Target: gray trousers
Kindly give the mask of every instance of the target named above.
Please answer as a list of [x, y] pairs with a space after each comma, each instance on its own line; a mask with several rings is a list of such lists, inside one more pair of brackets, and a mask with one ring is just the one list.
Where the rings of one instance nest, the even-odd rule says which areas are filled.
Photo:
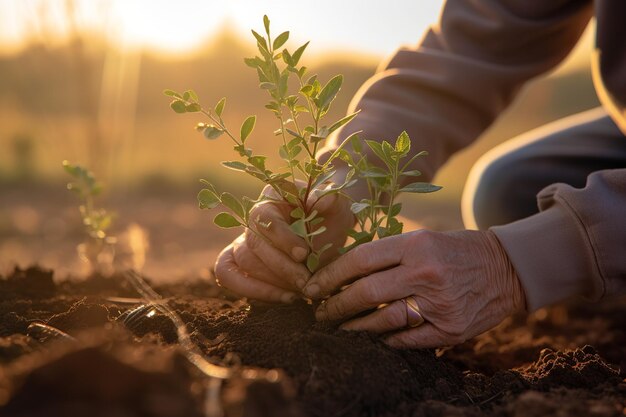
[[596, 108], [555, 122], [506, 142], [490, 151], [480, 158], [471, 170], [463, 193], [462, 204], [463, 219], [466, 228], [484, 230], [492, 226], [506, 224], [532, 215], [538, 212], [535, 195], [548, 185], [556, 183], [565, 183], [578, 188], [584, 187], [588, 175], [599, 170], [622, 168], [626, 167], [626, 138], [602, 108]]

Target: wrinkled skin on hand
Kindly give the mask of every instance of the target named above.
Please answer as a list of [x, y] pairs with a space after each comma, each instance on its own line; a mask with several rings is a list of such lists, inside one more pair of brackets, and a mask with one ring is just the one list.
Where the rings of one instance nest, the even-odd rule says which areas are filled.
[[[251, 225], [257, 233], [247, 230], [220, 253], [215, 264], [215, 272], [219, 284], [241, 295], [263, 301], [290, 303], [298, 297], [311, 274], [303, 263], [310, 252], [304, 240], [293, 233], [288, 225], [294, 220], [289, 216], [293, 207], [285, 203], [266, 201], [256, 205], [250, 213]], [[319, 197], [320, 191], [315, 189], [309, 201], [309, 208], [317, 210], [320, 216], [326, 220], [319, 225], [328, 227], [325, 232], [315, 237], [314, 245], [317, 249], [327, 243], [332, 243], [333, 247], [322, 255], [321, 266], [338, 256], [337, 250], [344, 245], [348, 230], [353, 227], [355, 220], [350, 210], [350, 201], [346, 197], [336, 194]], [[268, 186], [262, 192], [267, 195], [277, 198], [275, 190]]]
[[[434, 232], [419, 230], [361, 245], [315, 273], [304, 289], [305, 295], [317, 299], [330, 296], [316, 311], [317, 320], [344, 320], [343, 329], [368, 331], [385, 335], [385, 341], [392, 346], [400, 348], [426, 348], [458, 344], [497, 325], [508, 315], [525, 309], [525, 296], [513, 267], [495, 235], [489, 231]], [[402, 299], [413, 295], [426, 322], [419, 327], [407, 328], [407, 311]]]

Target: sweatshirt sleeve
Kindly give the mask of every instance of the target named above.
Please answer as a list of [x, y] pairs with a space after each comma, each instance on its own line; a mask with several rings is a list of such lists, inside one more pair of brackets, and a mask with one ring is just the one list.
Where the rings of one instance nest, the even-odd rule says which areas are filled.
[[322, 153], [321, 159], [351, 133], [361, 130], [363, 138], [377, 140], [394, 140], [405, 129], [410, 136], [415, 151], [427, 150], [430, 156], [418, 159], [413, 168], [422, 171], [425, 181], [431, 180], [437, 170], [451, 154], [469, 144], [484, 131], [512, 100], [525, 81], [554, 67], [566, 57], [584, 30], [592, 13], [591, 1], [567, 0], [535, 1], [521, 0], [448, 0], [443, 8], [439, 23], [428, 30], [417, 47], [400, 49], [388, 62], [382, 65], [380, 71], [363, 85], [351, 103], [350, 111], [361, 110], [357, 118], [332, 138]]
[[615, 169], [596, 172], [590, 175], [585, 188], [577, 189], [565, 184], [555, 184], [547, 187], [538, 194], [540, 213], [510, 224], [491, 228], [500, 241], [512, 262], [526, 293], [527, 307], [529, 311], [575, 296], [582, 296], [595, 301], [606, 295], [624, 294], [626, 289], [626, 169]]

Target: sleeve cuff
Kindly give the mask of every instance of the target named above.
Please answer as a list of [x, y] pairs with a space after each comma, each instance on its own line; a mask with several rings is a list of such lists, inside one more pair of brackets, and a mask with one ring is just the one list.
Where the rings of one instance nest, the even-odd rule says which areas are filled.
[[548, 209], [530, 217], [505, 225], [490, 228], [497, 237], [508, 255], [516, 271], [526, 295], [527, 310], [531, 312], [545, 306], [559, 302], [574, 296], [585, 296], [592, 299], [599, 299], [604, 291], [601, 279], [593, 279], [599, 276], [592, 249], [584, 227], [573, 214], [568, 213], [566, 208], [560, 205], [554, 205]]

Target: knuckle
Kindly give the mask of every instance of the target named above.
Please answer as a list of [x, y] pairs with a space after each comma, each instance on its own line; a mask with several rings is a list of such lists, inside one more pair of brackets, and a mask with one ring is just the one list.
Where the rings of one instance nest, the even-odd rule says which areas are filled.
[[255, 251], [259, 249], [259, 248], [263, 243], [263, 242], [256, 233], [246, 233], [246, 245], [250, 250]]

